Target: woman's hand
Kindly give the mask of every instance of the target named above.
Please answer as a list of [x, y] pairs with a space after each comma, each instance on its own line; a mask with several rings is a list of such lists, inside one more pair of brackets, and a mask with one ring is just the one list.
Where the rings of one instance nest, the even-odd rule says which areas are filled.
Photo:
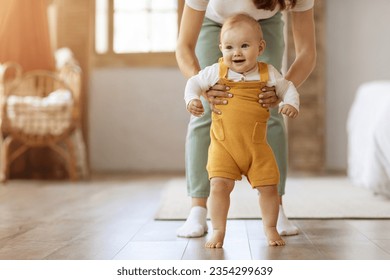
[[281, 100], [276, 94], [275, 87], [268, 87], [266, 86], [262, 88], [262, 92], [259, 96], [259, 103], [265, 108], [273, 108], [277, 106], [281, 101]]
[[224, 85], [220, 84], [217, 84], [212, 87], [205, 93], [205, 97], [208, 101], [211, 109], [214, 113], [219, 114], [223, 113], [219, 110], [215, 108], [215, 105], [224, 105], [228, 104], [228, 100], [225, 98], [231, 98], [233, 95], [227, 91], [231, 89], [230, 88]]
[[[233, 97], [233, 95], [227, 91], [231, 90], [227, 85], [217, 84], [212, 87], [205, 93], [205, 97], [208, 101], [210, 105], [212, 111], [217, 114], [221, 114], [221, 111], [215, 108], [215, 105], [225, 105], [229, 103], [227, 99]], [[259, 96], [259, 103], [265, 108], [273, 108], [277, 106], [282, 100], [277, 96], [275, 91], [275, 87], [268, 87], [266, 86], [262, 88], [262, 92]]]

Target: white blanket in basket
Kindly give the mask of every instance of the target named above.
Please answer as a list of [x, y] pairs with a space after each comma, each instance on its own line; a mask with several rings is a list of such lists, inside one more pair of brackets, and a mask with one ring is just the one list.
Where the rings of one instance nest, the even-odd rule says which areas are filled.
[[27, 134], [38, 135], [43, 135], [48, 134], [55, 135], [59, 135], [65, 131], [71, 124], [72, 110], [73, 102], [71, 92], [64, 89], [58, 89], [47, 96], [43, 98], [35, 96], [18, 96], [12, 95], [7, 98], [7, 114], [12, 128], [23, 132]]

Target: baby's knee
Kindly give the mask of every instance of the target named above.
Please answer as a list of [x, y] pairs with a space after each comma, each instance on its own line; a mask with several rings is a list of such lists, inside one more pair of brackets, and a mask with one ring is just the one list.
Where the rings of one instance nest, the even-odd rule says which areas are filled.
[[278, 193], [277, 186], [275, 185], [271, 185], [267, 186], [263, 186], [257, 187], [256, 188], [260, 193], [261, 194], [276, 194]]
[[214, 178], [212, 178], [210, 182], [211, 186], [211, 192], [213, 192], [215, 194], [230, 194], [234, 187], [234, 180], [224, 178], [216, 177]]

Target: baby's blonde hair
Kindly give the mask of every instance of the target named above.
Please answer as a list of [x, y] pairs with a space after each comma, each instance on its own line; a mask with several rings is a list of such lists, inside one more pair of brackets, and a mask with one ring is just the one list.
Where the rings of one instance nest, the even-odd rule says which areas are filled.
[[239, 13], [241, 14], [236, 14], [227, 18], [223, 24], [220, 36], [222, 37], [223, 33], [228, 29], [232, 28], [236, 25], [239, 24], [246, 23], [252, 27], [254, 32], [258, 35], [260, 41], [261, 40], [263, 39], [263, 35], [261, 27], [259, 23], [254, 18], [249, 15], [244, 13]]

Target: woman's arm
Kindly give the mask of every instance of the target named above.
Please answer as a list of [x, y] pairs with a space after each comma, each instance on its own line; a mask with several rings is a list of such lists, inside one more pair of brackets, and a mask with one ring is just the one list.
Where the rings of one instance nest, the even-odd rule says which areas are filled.
[[201, 68], [200, 68], [198, 60], [195, 54], [195, 48], [197, 41], [201, 28], [205, 13], [205, 11], [198, 11], [191, 8], [185, 4], [182, 16], [178, 38], [176, 50], [176, 57], [178, 65], [181, 71], [185, 77], [189, 78], [193, 76], [199, 72]]
[[300, 12], [292, 12], [292, 26], [293, 36], [295, 48], [295, 52], [296, 56], [294, 61], [288, 70], [285, 76], [286, 79], [292, 81], [294, 85], [298, 88], [307, 78], [310, 74], [314, 68], [316, 63], [316, 43], [315, 34], [314, 13], [312, 9], [306, 11]]
[[[298, 88], [308, 77], [314, 68], [316, 61], [316, 47], [315, 30], [313, 9], [301, 12], [292, 12], [292, 27], [295, 50], [295, 59], [285, 75], [285, 78], [290, 81]], [[259, 101], [263, 107], [275, 107], [280, 102], [275, 93], [275, 89], [267, 88], [269, 89], [262, 89], [266, 91], [258, 97], [260, 97]]]
[[[195, 53], [195, 49], [198, 37], [201, 29], [205, 14], [205, 11], [198, 11], [193, 9], [185, 4], [180, 27], [176, 52], [176, 58], [181, 71], [185, 77], [189, 78], [197, 74], [201, 68]], [[214, 112], [220, 114], [219, 110], [215, 109], [214, 105], [221, 104], [227, 104], [227, 102], [224, 98], [228, 98], [232, 96], [227, 91], [228, 89], [223, 85], [214, 85], [205, 95], [209, 102], [211, 108]]]

